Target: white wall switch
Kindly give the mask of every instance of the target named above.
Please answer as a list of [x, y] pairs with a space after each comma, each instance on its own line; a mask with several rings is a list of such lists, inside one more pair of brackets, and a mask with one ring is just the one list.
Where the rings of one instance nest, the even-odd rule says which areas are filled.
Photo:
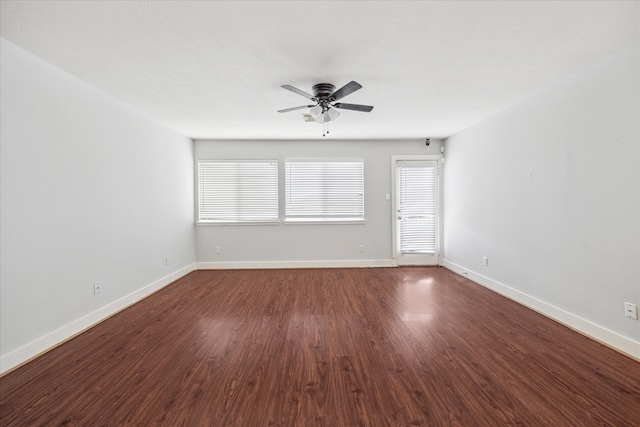
[[101, 293], [102, 291], [102, 286], [101, 282], [95, 282], [94, 285], [94, 295], [97, 295]]
[[637, 307], [636, 304], [626, 302], [624, 303], [625, 313], [625, 317], [630, 318], [636, 320], [638, 319], [637, 311]]
[[482, 260], [483, 266], [488, 266], [488, 257], [483, 257]]

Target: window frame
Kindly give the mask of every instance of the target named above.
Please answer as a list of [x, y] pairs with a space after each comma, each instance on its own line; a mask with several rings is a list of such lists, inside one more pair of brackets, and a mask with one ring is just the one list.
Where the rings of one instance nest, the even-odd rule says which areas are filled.
[[[196, 164], [195, 173], [196, 177], [195, 196], [195, 213], [196, 225], [277, 225], [281, 223], [280, 216], [280, 174], [279, 161], [275, 159], [197, 159]], [[202, 219], [201, 214], [202, 209], [201, 205], [202, 199], [201, 170], [201, 164], [266, 164], [275, 165], [275, 216], [270, 219], [248, 219], [244, 220], [239, 218], [217, 219]]]
[[[284, 224], [289, 225], [304, 224], [302, 225], [317, 224], [362, 224], [366, 223], [365, 208], [365, 163], [363, 158], [286, 158], [284, 164], [284, 191], [283, 195], [284, 215]], [[356, 163], [360, 165], [360, 180], [359, 185], [360, 201], [359, 201], [361, 215], [348, 216], [350, 215], [335, 216], [319, 213], [306, 216], [293, 214], [289, 213], [290, 191], [290, 178], [291, 180], [289, 165], [295, 163], [301, 164], [304, 163], [324, 163], [328, 164], [339, 163]]]

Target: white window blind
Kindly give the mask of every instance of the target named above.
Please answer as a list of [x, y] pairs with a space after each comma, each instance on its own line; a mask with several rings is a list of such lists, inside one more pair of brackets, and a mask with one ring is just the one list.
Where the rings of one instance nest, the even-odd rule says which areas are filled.
[[421, 165], [417, 165], [412, 161], [412, 166], [399, 164], [399, 214], [402, 219], [399, 223], [400, 241], [400, 252], [405, 253], [411, 253], [434, 254], [437, 249], [437, 234], [438, 216], [437, 195], [438, 171], [436, 162], [425, 162]]
[[291, 160], [285, 162], [285, 199], [286, 221], [364, 221], [364, 165], [362, 160], [326, 161]]
[[276, 160], [266, 160], [262, 161], [198, 161], [198, 221], [204, 223], [276, 222], [279, 220], [278, 205], [278, 164]]

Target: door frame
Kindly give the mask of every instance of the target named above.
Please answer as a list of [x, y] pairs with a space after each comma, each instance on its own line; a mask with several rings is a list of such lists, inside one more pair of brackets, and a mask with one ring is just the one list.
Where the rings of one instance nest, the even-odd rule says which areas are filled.
[[392, 242], [392, 257], [394, 265], [398, 267], [397, 228], [397, 174], [396, 165], [398, 161], [438, 161], [438, 214], [437, 245], [438, 243], [437, 255], [438, 265], [441, 265], [443, 254], [443, 217], [442, 212], [443, 190], [443, 177], [444, 155], [441, 154], [437, 155], [391, 155], [391, 200]]

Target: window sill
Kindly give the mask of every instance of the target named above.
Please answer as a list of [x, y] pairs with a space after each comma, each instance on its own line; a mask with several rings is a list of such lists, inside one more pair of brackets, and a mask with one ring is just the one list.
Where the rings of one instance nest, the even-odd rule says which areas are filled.
[[282, 221], [279, 220], [275, 221], [206, 221], [196, 222], [196, 226], [231, 226], [254, 225], [280, 225]]
[[307, 219], [297, 218], [294, 219], [290, 218], [284, 220], [284, 225], [314, 225], [318, 224], [327, 225], [357, 225], [366, 224], [366, 220], [364, 218], [358, 219], [329, 219], [311, 218]]

